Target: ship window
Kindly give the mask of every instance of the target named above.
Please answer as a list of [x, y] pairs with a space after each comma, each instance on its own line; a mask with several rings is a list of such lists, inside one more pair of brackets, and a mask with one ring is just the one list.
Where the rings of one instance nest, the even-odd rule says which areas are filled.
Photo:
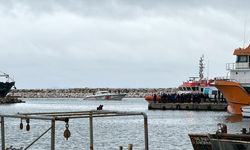
[[237, 62], [248, 62], [248, 57], [245, 55], [240, 55], [242, 56], [237, 56]]
[[244, 88], [249, 95], [250, 95], [250, 87], [244, 87]]
[[193, 89], [191, 90], [196, 91], [196, 88], [194, 87], [191, 88]]
[[217, 91], [216, 90], [212, 90], [212, 95], [217, 95]]

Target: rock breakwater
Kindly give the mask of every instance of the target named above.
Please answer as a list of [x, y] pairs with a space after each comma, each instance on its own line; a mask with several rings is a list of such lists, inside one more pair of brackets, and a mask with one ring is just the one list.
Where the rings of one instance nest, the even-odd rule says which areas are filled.
[[7, 104], [16, 103], [20, 103], [25, 102], [20, 99], [18, 98], [20, 97], [12, 96], [7, 96], [5, 97], [0, 98], [0, 104]]
[[114, 93], [119, 93], [117, 92], [123, 93], [127, 93], [126, 97], [129, 98], [143, 98], [145, 95], [157, 93], [167, 93], [172, 92], [177, 90], [174, 88], [71, 88], [69, 89], [18, 89], [12, 90], [10, 94], [12, 94], [20, 96], [22, 98], [82, 98], [88, 95], [92, 95], [92, 94], [97, 92], [98, 91], [108, 91]]

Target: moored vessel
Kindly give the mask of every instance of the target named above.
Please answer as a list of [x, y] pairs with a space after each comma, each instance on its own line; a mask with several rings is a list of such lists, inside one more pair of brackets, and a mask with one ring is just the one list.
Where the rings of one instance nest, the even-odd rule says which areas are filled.
[[0, 77], [3, 77], [1, 78], [2, 80], [0, 82], [0, 98], [3, 98], [10, 92], [11, 88], [15, 86], [15, 81], [13, 79], [12, 80], [8, 74], [1, 72]]
[[241, 133], [237, 133], [231, 134], [233, 133], [227, 133], [227, 126], [224, 124], [219, 123], [217, 126], [218, 126], [218, 129], [215, 134], [189, 134], [190, 139], [194, 150], [219, 150], [250, 150], [250, 135], [249, 131], [248, 134], [246, 128], [241, 129]]
[[157, 102], [164, 102], [166, 98], [167, 100], [165, 101], [172, 102], [176, 102], [176, 99], [178, 102], [179, 97], [181, 100], [184, 96], [187, 101], [193, 101], [193, 99], [197, 98], [197, 97], [205, 99], [215, 99], [220, 98], [218, 99], [223, 99], [223, 98], [220, 92], [213, 86], [210, 84], [215, 80], [209, 79], [204, 77], [204, 73], [203, 72], [205, 67], [203, 62], [204, 60], [204, 56], [201, 56], [199, 62], [199, 77], [189, 77], [189, 80], [186, 81], [181, 84], [177, 89], [178, 90], [165, 94], [167, 93], [161, 93], [157, 95], [156, 93], [154, 94], [148, 95], [144, 97], [145, 99], [149, 104]]
[[126, 95], [126, 93], [118, 93], [120, 92], [116, 93], [111, 93], [108, 91], [97, 91], [95, 94], [86, 96], [85, 95], [84, 100], [122, 100]]
[[222, 92], [228, 103], [228, 107], [227, 109], [229, 113], [234, 114], [242, 114], [241, 109], [241, 107], [246, 106], [250, 104], [250, 52], [250, 45], [246, 48], [241, 48], [235, 49], [233, 55], [237, 56], [236, 57], [236, 62], [234, 63], [229, 63], [225, 66], [229, 72], [229, 76], [228, 76], [224, 78], [215, 78], [214, 85], [217, 89]]

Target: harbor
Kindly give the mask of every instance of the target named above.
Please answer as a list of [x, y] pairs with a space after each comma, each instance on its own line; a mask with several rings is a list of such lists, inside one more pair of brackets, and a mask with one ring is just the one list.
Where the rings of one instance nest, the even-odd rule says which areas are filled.
[[[30, 122], [34, 120], [52, 121], [50, 127], [37, 138], [27, 146], [23, 149], [28, 149], [32, 146], [49, 131], [51, 132], [50, 142], [50, 148], [51, 150], [55, 150], [55, 142], [56, 138], [55, 136], [56, 126], [56, 122], [65, 122], [64, 138], [67, 140], [71, 137], [71, 133], [69, 127], [69, 121], [74, 119], [78, 119], [85, 118], [89, 119], [89, 133], [90, 145], [89, 149], [94, 150], [94, 135], [93, 120], [97, 118], [109, 118], [113, 117], [134, 116], [142, 116], [144, 120], [144, 148], [145, 150], [149, 150], [148, 139], [148, 123], [147, 116], [145, 113], [141, 112], [132, 112], [112, 111], [104, 111], [94, 110], [90, 111], [80, 111], [74, 112], [76, 111], [66, 112], [54, 112], [32, 113], [20, 113], [13, 115], [0, 115], [1, 121], [1, 144], [2, 150], [5, 150], [5, 121], [3, 121], [7, 118], [12, 118], [19, 119], [21, 120], [20, 125], [20, 130], [22, 130], [24, 125], [23, 126], [23, 121], [27, 122], [26, 123], [26, 131], [30, 131], [31, 125], [30, 127]], [[133, 144], [128, 144], [129, 146], [128, 150], [132, 150]], [[22, 146], [21, 148], [17, 148], [19, 150], [23, 150]], [[16, 148], [11, 148], [12, 146], [11, 147], [6, 149], [16, 149]], [[122, 146], [119, 146], [120, 149], [122, 149]]]
[[[142, 98], [125, 98], [121, 101], [103, 101], [83, 100], [80, 98], [59, 99], [61, 98], [42, 99], [36, 98], [38, 99], [25, 99], [26, 103], [18, 103], [10, 105], [0, 105], [0, 114], [5, 114], [14, 115], [20, 113], [60, 112], [81, 111], [97, 110], [96, 109], [99, 105], [103, 105], [103, 111], [115, 111], [142, 112], [148, 115], [149, 150], [164, 150], [169, 149], [175, 150], [192, 149], [192, 145], [188, 135], [190, 133], [202, 133], [207, 132], [214, 133], [217, 129], [216, 125], [219, 121], [228, 125], [228, 129], [233, 132], [237, 132], [242, 128], [247, 128], [250, 120], [246, 118], [233, 118], [225, 111], [192, 111], [152, 110], [148, 110], [148, 103]], [[123, 146], [123, 149], [128, 149], [128, 144], [133, 144], [133, 150], [139, 150], [144, 149], [144, 132], [143, 117], [137, 116], [123, 116], [125, 117], [103, 118], [98, 118], [93, 120], [94, 128], [94, 149], [101, 150], [119, 149], [119, 146]], [[20, 119], [13, 119], [5, 118], [6, 129], [5, 132], [5, 142], [6, 148], [11, 146], [16, 148], [25, 147], [41, 135], [45, 131], [49, 128], [51, 122], [49, 121], [30, 120], [30, 131], [26, 131], [26, 121], [23, 120], [24, 129], [20, 131]], [[74, 119], [69, 121], [69, 128], [72, 136], [66, 140], [63, 135], [65, 128], [65, 122], [60, 122], [56, 123], [56, 138], [55, 149], [89, 149], [90, 145], [89, 133], [89, 119]], [[47, 134], [28, 149], [39, 150], [50, 149], [50, 133]], [[238, 119], [238, 121], [232, 124], [229, 122], [233, 122]]]
[[108, 0], [100, 1], [78, 0], [49, 0], [37, 1], [27, 0], [17, 1], [13, 0], [7, 1], [0, 1], [0, 103], [0, 150], [193, 150], [250, 150], [250, 35], [249, 11], [250, 1], [200, 1], [195, 0], [185, 1], [158, 1]]

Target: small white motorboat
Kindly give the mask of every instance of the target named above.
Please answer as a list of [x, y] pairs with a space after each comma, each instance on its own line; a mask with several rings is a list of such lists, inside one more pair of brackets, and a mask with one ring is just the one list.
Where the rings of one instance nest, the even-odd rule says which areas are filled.
[[126, 93], [111, 93], [107, 91], [99, 91], [95, 93], [95, 94], [87, 96], [84, 97], [84, 100], [122, 100], [122, 97], [123, 99], [126, 95]]

